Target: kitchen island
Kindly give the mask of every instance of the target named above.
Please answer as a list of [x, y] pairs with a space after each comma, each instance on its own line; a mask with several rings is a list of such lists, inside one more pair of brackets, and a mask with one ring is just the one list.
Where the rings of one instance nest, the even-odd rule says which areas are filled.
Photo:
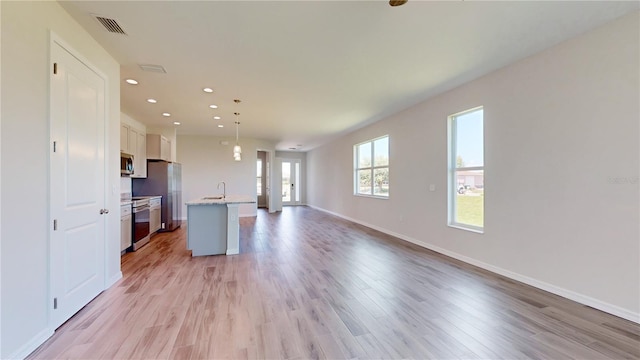
[[192, 250], [192, 256], [216, 255], [221, 254], [231, 255], [239, 253], [239, 224], [238, 205], [243, 204], [256, 203], [256, 199], [250, 196], [240, 195], [231, 195], [226, 197], [218, 196], [207, 197], [187, 202], [187, 249]]

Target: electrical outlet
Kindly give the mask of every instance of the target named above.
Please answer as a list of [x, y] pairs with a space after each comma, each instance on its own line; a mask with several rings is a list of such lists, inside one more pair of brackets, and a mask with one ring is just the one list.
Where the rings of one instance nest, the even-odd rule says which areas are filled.
[[165, 223], [163, 223], [165, 222], [161, 223], [161, 229], [165, 229]]
[[429, 191], [433, 192], [436, 189], [435, 184], [430, 184], [429, 187]]

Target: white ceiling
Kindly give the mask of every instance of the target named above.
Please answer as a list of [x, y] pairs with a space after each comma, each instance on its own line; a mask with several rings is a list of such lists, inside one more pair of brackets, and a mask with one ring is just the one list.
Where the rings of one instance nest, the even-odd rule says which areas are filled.
[[[639, 2], [551, 2], [411, 1], [400, 7], [391, 8], [386, 1], [69, 1], [60, 3], [121, 65], [121, 110], [149, 126], [172, 126], [173, 121], [181, 121], [177, 134], [207, 134], [219, 136], [235, 136], [233, 111], [240, 111], [240, 136], [270, 140], [276, 143], [279, 150], [295, 147], [308, 150], [342, 134], [407, 108], [430, 97], [481, 76], [639, 8]], [[108, 33], [90, 14], [115, 19], [128, 35]], [[168, 73], [162, 74], [141, 71], [139, 64], [162, 65]], [[127, 78], [137, 79], [140, 83], [134, 87], [123, 82]], [[201, 90], [205, 87], [212, 87], [215, 93], [207, 94]], [[146, 102], [147, 98], [158, 99], [157, 105]], [[237, 108], [232, 100], [237, 98], [243, 101]], [[161, 112], [171, 112], [171, 118], [162, 117]], [[218, 110], [209, 109], [210, 104], [219, 105]], [[222, 116], [222, 120], [213, 120], [214, 115]]]

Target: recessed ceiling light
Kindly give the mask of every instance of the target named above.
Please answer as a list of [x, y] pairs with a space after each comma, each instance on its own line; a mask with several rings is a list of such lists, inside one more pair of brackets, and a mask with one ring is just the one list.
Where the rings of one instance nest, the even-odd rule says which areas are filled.
[[208, 106], [213, 109], [219, 108], [218, 107], [218, 106], [213, 104]]
[[181, 123], [176, 121], [172, 123], [175, 125], [181, 125]]
[[166, 117], [172, 116], [171, 115], [171, 114], [167, 112], [162, 113], [162, 115]]
[[222, 118], [219, 116], [214, 116], [213, 119], [215, 120], [219, 120]]
[[133, 85], [137, 85], [138, 83], [139, 82], [133, 79], [126, 79], [125, 81], [129, 84]]
[[150, 98], [146, 100], [148, 101], [147, 102], [155, 104], [156, 102], [157, 104], [157, 100]]
[[222, 128], [225, 126], [221, 124], [220, 125], [219, 123], [218, 128]]
[[213, 91], [213, 89], [206, 87], [208, 88], [204, 88], [203, 91], [207, 93], [212, 93]]

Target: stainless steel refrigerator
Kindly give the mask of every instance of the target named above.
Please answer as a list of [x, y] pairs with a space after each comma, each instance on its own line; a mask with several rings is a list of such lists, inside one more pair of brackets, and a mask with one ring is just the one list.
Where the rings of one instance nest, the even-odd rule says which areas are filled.
[[161, 203], [161, 227], [160, 231], [172, 231], [181, 226], [182, 199], [181, 164], [173, 162], [154, 160], [148, 160], [147, 167], [147, 178], [136, 178], [132, 179], [132, 196], [162, 196]]

